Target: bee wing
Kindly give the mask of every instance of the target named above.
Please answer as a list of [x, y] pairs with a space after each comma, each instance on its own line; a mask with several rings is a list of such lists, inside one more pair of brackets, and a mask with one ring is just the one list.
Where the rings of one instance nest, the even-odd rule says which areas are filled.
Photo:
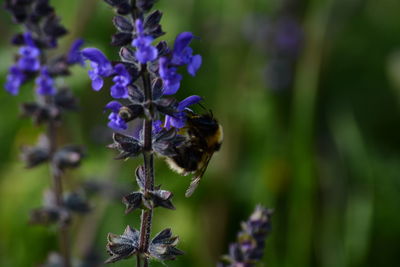
[[192, 179], [190, 184], [185, 194], [186, 197], [190, 197], [192, 195], [199, 184], [199, 183], [207, 168], [211, 158], [213, 154], [211, 153], [206, 156], [205, 164], [202, 167], [202, 168], [197, 171]]

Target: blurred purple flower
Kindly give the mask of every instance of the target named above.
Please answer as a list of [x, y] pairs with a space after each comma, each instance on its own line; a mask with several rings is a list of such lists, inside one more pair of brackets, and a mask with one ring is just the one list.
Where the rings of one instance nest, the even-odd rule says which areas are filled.
[[39, 59], [40, 51], [36, 46], [34, 42], [30, 33], [25, 33], [24, 36], [24, 40], [26, 45], [21, 47], [19, 51], [19, 52], [20, 57], [17, 63], [18, 67], [20, 70], [29, 71], [31, 72], [38, 71], [40, 67], [40, 61]]
[[25, 74], [15, 65], [14, 65], [9, 68], [9, 72], [7, 76], [7, 80], [5, 84], [5, 87], [6, 91], [13, 95], [17, 95], [19, 93], [19, 89], [22, 84], [25, 80]]
[[151, 44], [153, 40], [153, 37], [144, 34], [143, 24], [141, 20], [137, 19], [135, 24], [136, 26], [136, 30], [137, 38], [135, 38], [132, 42], [132, 46], [136, 47], [135, 57], [140, 63], [144, 64], [150, 61], [152, 61], [156, 59], [158, 55], [158, 50], [153, 46]]
[[291, 57], [296, 57], [298, 54], [302, 46], [303, 36], [303, 32], [301, 26], [295, 19], [289, 17], [285, 17], [277, 22], [276, 27], [275, 44], [278, 50], [287, 55]]
[[67, 63], [70, 64], [76, 64], [78, 63], [83, 66], [85, 65], [84, 59], [80, 50], [81, 46], [85, 43], [84, 42], [82, 39], [78, 39], [76, 40], [75, 40], [73, 44], [72, 44], [67, 56]]
[[107, 77], [113, 74], [113, 68], [110, 62], [106, 57], [99, 49], [95, 48], [86, 48], [81, 51], [83, 58], [89, 60], [92, 68], [93, 69], [88, 71], [89, 76], [92, 81], [92, 88], [98, 92], [103, 86], [104, 82], [102, 77]]
[[52, 78], [49, 74], [48, 69], [45, 67], [44, 66], [41, 70], [40, 75], [36, 78], [35, 82], [37, 87], [36, 86], [36, 90], [37, 94], [44, 95], [53, 95], [56, 93], [56, 89], [54, 85], [54, 82]]
[[265, 246], [265, 241], [271, 230], [271, 219], [272, 211], [261, 206], [257, 206], [255, 210], [247, 221], [241, 224], [242, 228], [237, 237], [237, 242], [229, 244], [229, 255], [225, 255], [217, 265], [217, 267], [253, 267], [262, 259]]
[[132, 81], [131, 77], [123, 64], [118, 64], [114, 67], [114, 71], [118, 75], [114, 76], [113, 80], [115, 83], [111, 88], [111, 96], [116, 99], [121, 98], [128, 98], [128, 95], [129, 96], [127, 87], [131, 82]]
[[105, 107], [105, 109], [107, 109], [111, 110], [111, 113], [108, 118], [109, 119], [108, 126], [109, 127], [114, 130], [125, 130], [127, 129], [127, 125], [125, 121], [118, 115], [119, 111], [122, 106], [118, 101], [110, 101]]
[[187, 70], [190, 75], [195, 76], [196, 72], [200, 68], [202, 61], [201, 55], [193, 55], [193, 50], [189, 46], [190, 42], [194, 37], [192, 33], [188, 32], [183, 32], [177, 36], [175, 40], [172, 58], [171, 63], [178, 66], [187, 65]]
[[169, 130], [171, 126], [176, 128], [180, 128], [184, 127], [186, 120], [186, 116], [184, 110], [189, 106], [197, 103], [201, 101], [202, 100], [201, 96], [193, 95], [186, 98], [179, 103], [177, 108], [177, 112], [172, 116], [167, 115], [166, 114], [164, 127]]
[[175, 94], [178, 90], [180, 86], [180, 81], [182, 80], [182, 76], [178, 73], [177, 72], [177, 68], [175, 67], [169, 67], [169, 61], [166, 57], [162, 57], [159, 61], [159, 74], [161, 78], [163, 81], [163, 94], [166, 95], [171, 95]]

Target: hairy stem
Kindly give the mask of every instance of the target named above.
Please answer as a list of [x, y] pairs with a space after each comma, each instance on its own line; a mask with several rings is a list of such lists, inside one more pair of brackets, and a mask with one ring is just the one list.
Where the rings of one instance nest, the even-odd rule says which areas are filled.
[[[152, 151], [152, 118], [146, 118], [143, 123], [144, 149], [143, 158], [144, 156], [145, 180], [145, 190], [144, 194], [146, 195], [149, 190], [154, 190], [154, 159]], [[139, 248], [142, 253], [147, 253], [149, 245], [152, 222], [152, 210], [143, 210], [141, 216], [140, 237], [140, 241]], [[141, 68], [142, 72], [143, 87], [145, 98], [145, 103], [148, 103], [148, 109], [152, 110], [151, 104], [152, 96], [150, 77], [146, 64], [142, 64]], [[145, 256], [143, 259], [143, 266], [146, 267], [148, 266], [148, 260]], [[138, 258], [138, 266], [140, 266], [140, 259]]]
[[[57, 137], [56, 127], [54, 119], [49, 119], [47, 133], [47, 137], [49, 141], [50, 159], [50, 174], [52, 179], [53, 187], [53, 192], [56, 200], [56, 204], [60, 209], [63, 205], [63, 200], [62, 196], [63, 192], [62, 184], [61, 173], [54, 161], [54, 155], [57, 149], [56, 137]], [[59, 247], [63, 260], [63, 267], [70, 267], [71, 265], [70, 259], [69, 240], [69, 233], [67, 226], [63, 225], [58, 228]], [[52, 97], [47, 97], [46, 101], [48, 105], [52, 105], [53, 101]]]

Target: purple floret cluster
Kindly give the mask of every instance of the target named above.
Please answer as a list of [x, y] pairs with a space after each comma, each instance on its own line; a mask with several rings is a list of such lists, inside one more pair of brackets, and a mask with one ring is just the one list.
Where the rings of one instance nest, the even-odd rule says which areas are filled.
[[48, 3], [48, 1], [8, 1], [5, 6], [14, 15], [14, 21], [25, 25], [27, 30], [23, 33], [19, 33], [14, 36], [12, 43], [20, 48], [19, 49], [16, 61], [9, 69], [4, 87], [7, 92], [13, 95], [19, 94], [21, 86], [35, 78], [35, 90], [38, 95], [45, 96], [54, 96], [57, 92], [54, 79], [58, 76], [69, 75], [68, 68], [75, 64], [84, 64], [80, 49], [83, 44], [82, 40], [75, 41], [68, 54], [52, 59], [46, 58], [44, 51], [57, 48], [57, 39], [65, 35], [67, 31], [59, 22], [58, 18], [54, 16], [53, 9]]
[[[104, 86], [104, 78], [112, 77], [113, 84], [110, 88], [110, 93], [113, 98], [124, 102], [114, 100], [107, 104], [105, 108], [111, 111], [108, 126], [114, 130], [127, 130], [127, 119], [120, 116], [121, 107], [128, 106], [133, 103], [141, 105], [146, 109], [143, 98], [140, 94], [135, 94], [136, 82], [143, 71], [148, 71], [153, 84], [158, 80], [161, 81], [160, 95], [153, 94], [153, 100], [161, 102], [163, 98], [176, 94], [180, 87], [183, 75], [178, 72], [179, 67], [185, 66], [187, 71], [191, 76], [195, 76], [202, 63], [201, 55], [193, 55], [193, 50], [189, 45], [195, 37], [191, 32], [183, 32], [177, 36], [172, 49], [168, 48], [167, 44], [162, 41], [155, 45], [155, 39], [160, 36], [160, 26], [156, 25], [161, 17], [160, 11], [155, 11], [143, 19], [138, 17], [135, 21], [131, 21], [121, 16], [114, 17], [114, 21], [118, 29], [124, 28], [123, 36], [118, 32], [113, 39], [113, 44], [123, 44], [120, 51], [121, 60], [111, 62], [98, 48], [85, 48], [80, 52], [84, 59], [89, 61], [91, 68], [87, 73], [92, 82], [92, 89], [98, 91]], [[174, 112], [164, 112], [156, 110], [155, 123], [159, 123], [160, 115], [165, 115], [164, 128], [182, 128], [186, 121], [184, 110], [189, 106], [197, 103], [202, 100], [200, 96], [192, 95], [180, 102], [176, 101], [169, 101], [170, 106], [165, 108]], [[126, 35], [132, 36], [130, 43], [125, 41]], [[159, 16], [159, 19], [148, 19], [155, 16]], [[133, 32], [126, 32], [130, 28]], [[155, 28], [159, 29], [157, 31], [151, 30]]]

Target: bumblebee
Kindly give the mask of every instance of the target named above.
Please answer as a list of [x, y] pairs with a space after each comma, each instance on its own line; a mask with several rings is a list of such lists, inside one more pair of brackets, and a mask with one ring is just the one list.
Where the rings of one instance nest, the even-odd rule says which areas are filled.
[[222, 127], [213, 116], [211, 111], [205, 114], [197, 114], [187, 108], [185, 111], [187, 119], [184, 127], [179, 130], [178, 134], [184, 136], [185, 140], [179, 146], [175, 147], [175, 156], [166, 158], [166, 160], [171, 169], [182, 175], [194, 174], [190, 184], [190, 185], [185, 194], [186, 197], [190, 197], [193, 194], [206, 170], [210, 160], [215, 152], [220, 149], [223, 139], [223, 129]]

